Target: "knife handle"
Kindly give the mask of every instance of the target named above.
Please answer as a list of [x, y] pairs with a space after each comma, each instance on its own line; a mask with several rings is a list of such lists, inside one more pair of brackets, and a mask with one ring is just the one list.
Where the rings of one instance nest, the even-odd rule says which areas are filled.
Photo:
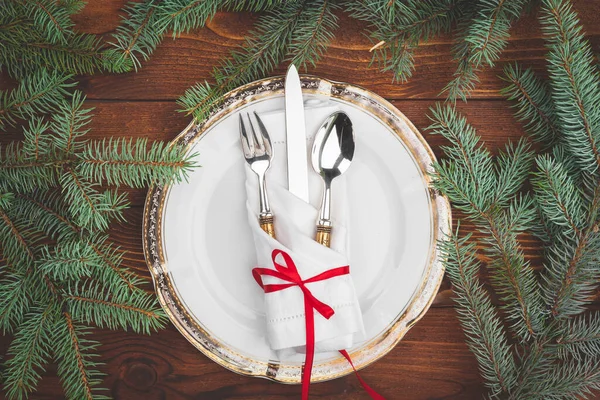
[[333, 226], [329, 225], [318, 224], [317, 226], [316, 241], [322, 245], [328, 247], [330, 247], [330, 239], [331, 235], [332, 227]]
[[261, 215], [259, 218], [259, 222], [261, 229], [274, 239], [275, 237], [274, 222], [274, 218], [272, 214], [268, 214], [270, 215]]

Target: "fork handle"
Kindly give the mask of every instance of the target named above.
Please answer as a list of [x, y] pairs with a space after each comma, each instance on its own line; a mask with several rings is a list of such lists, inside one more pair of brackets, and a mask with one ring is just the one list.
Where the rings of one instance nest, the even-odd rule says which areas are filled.
[[274, 222], [274, 218], [272, 214], [269, 214], [265, 215], [260, 215], [259, 218], [259, 222], [261, 229], [274, 239], [275, 237]]
[[322, 245], [328, 247], [330, 247], [330, 242], [332, 227], [330, 223], [328, 224], [323, 224], [319, 223], [318, 225], [317, 223], [316, 241]]

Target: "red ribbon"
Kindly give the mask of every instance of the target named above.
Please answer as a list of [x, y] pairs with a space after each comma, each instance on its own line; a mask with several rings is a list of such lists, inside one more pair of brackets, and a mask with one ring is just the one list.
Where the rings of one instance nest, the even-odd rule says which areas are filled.
[[[334, 315], [334, 310], [328, 305], [317, 299], [306, 286], [305, 284], [324, 280], [334, 277], [349, 274], [349, 266], [345, 266], [331, 269], [308, 279], [304, 280], [300, 277], [295, 264], [290, 255], [283, 251], [278, 249], [274, 249], [271, 256], [275, 270], [264, 268], [253, 268], [252, 273], [254, 278], [266, 294], [286, 289], [295, 286], [299, 287], [302, 291], [304, 295], [305, 320], [306, 334], [306, 353], [302, 376], [302, 400], [308, 399], [309, 389], [314, 358], [315, 337], [314, 316], [314, 309], [326, 319]], [[384, 400], [384, 398], [367, 385], [358, 374], [348, 354], [344, 349], [339, 351], [349, 362], [362, 385], [372, 398], [378, 400]], [[280, 284], [264, 284], [262, 278], [263, 275], [271, 276], [290, 283]], [[284, 264], [281, 264], [275, 260], [279, 254], [283, 257]]]

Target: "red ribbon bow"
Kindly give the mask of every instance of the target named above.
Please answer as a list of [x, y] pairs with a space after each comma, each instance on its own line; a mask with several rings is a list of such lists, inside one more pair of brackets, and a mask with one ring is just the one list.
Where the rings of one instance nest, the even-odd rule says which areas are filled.
[[[314, 358], [315, 337], [314, 316], [314, 309], [326, 319], [328, 319], [335, 314], [334, 310], [328, 305], [317, 299], [305, 285], [309, 283], [325, 280], [334, 277], [349, 274], [349, 266], [345, 266], [331, 269], [308, 279], [304, 280], [300, 277], [295, 264], [290, 255], [283, 251], [278, 249], [274, 249], [271, 256], [275, 270], [264, 268], [253, 268], [252, 273], [254, 278], [266, 294], [286, 289], [295, 286], [299, 287], [302, 291], [304, 295], [305, 320], [306, 334], [306, 353], [302, 376], [302, 400], [308, 399], [309, 389]], [[380, 400], [385, 399], [368, 386], [359, 376], [348, 354], [344, 349], [339, 351], [349, 362], [356, 374], [361, 384], [373, 399]], [[262, 278], [263, 275], [271, 276], [290, 283], [278, 284], [264, 284]], [[279, 254], [283, 257], [284, 264], [281, 264], [275, 260]]]

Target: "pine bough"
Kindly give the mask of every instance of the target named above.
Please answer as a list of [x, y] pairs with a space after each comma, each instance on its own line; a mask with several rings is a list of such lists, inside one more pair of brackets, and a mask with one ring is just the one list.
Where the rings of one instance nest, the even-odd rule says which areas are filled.
[[[540, 20], [549, 51], [548, 81], [539, 80], [532, 70], [509, 64], [505, 69], [506, 88], [503, 93], [515, 103], [517, 117], [525, 122], [525, 129], [540, 146], [540, 151], [536, 156], [525, 142], [509, 146], [495, 158], [481, 144], [475, 131], [451, 106], [439, 106], [432, 111], [431, 133], [443, 135], [451, 143], [443, 149], [445, 156], [436, 166], [435, 186], [463, 212], [481, 234], [481, 239], [461, 235], [459, 229], [439, 245], [446, 258], [447, 272], [453, 284], [459, 317], [470, 348], [476, 357], [491, 398], [506, 399], [561, 399], [590, 398], [600, 389], [600, 314], [589, 309], [600, 280], [600, 232], [599, 228], [600, 192], [600, 160], [596, 151], [600, 138], [600, 76], [589, 44], [584, 37], [576, 14], [565, 0], [543, 0]], [[542, 243], [544, 250], [544, 268], [538, 274], [525, 258], [518, 236], [524, 232], [534, 233]], [[502, 301], [497, 307], [479, 280], [480, 253], [486, 256], [492, 289]], [[523, 184], [529, 178], [530, 189], [524, 192]]]

